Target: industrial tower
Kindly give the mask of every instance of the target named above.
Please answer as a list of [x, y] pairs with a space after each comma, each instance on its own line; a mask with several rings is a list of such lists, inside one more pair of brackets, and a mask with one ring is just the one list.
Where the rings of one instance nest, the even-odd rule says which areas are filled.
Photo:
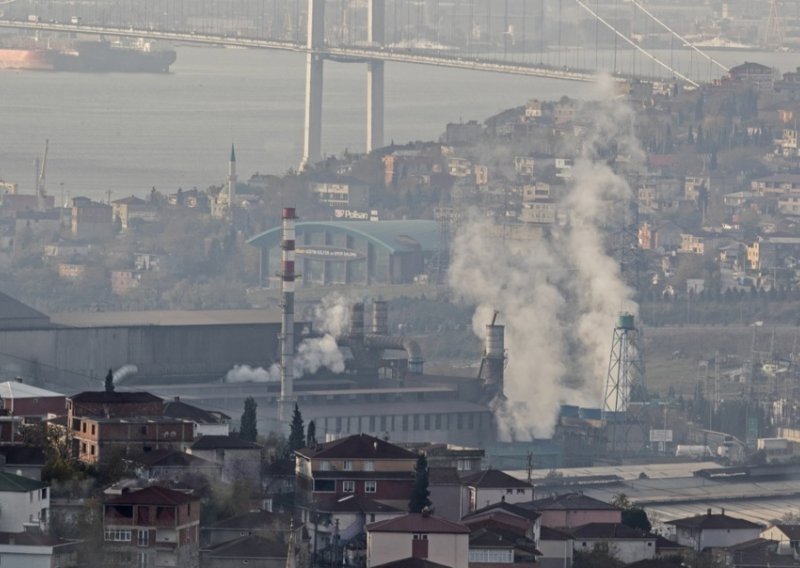
[[783, 47], [784, 39], [783, 25], [779, 14], [778, 5], [778, 0], [770, 0], [770, 10], [766, 27], [763, 45], [770, 48], [778, 49]]
[[609, 436], [609, 452], [613, 454], [623, 454], [628, 448], [628, 436], [637, 419], [631, 412], [631, 401], [641, 401], [644, 397], [644, 381], [641, 354], [638, 348], [638, 334], [635, 324], [635, 318], [631, 313], [620, 314], [614, 329], [602, 410], [603, 419], [606, 423]]

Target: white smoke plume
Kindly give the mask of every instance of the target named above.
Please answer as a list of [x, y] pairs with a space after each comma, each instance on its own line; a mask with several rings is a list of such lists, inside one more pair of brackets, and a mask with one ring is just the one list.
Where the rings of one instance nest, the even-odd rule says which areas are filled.
[[[335, 340], [348, 330], [350, 319], [350, 307], [353, 302], [340, 295], [325, 296], [314, 311], [314, 326], [325, 334], [321, 337], [307, 338], [297, 345], [294, 361], [294, 378], [300, 378], [306, 374], [312, 374], [325, 367], [336, 373], [342, 373], [345, 369], [344, 357]], [[226, 374], [225, 382], [230, 383], [279, 381], [281, 374], [280, 365], [276, 363], [265, 369], [261, 367], [254, 368], [247, 365], [237, 365]]]
[[129, 365], [124, 365], [112, 373], [112, 381], [114, 385], [118, 384], [124, 379], [137, 373], [139, 368], [135, 365]]
[[495, 310], [506, 327], [506, 345], [510, 357], [505, 376], [505, 400], [494, 401], [501, 438], [522, 440], [552, 435], [561, 403], [601, 406], [613, 329], [619, 311], [637, 311], [631, 300], [634, 292], [621, 280], [619, 264], [605, 252], [603, 227], [611, 207], [623, 205], [632, 192], [625, 179], [611, 167], [622, 162], [639, 163], [642, 155], [633, 132], [633, 112], [606, 90], [599, 103], [586, 103], [578, 115], [586, 130], [580, 137], [571, 179], [559, 207], [567, 213], [568, 223], [554, 228], [550, 236], [534, 240], [501, 239], [496, 226], [484, 219], [473, 218], [460, 226], [453, 244], [453, 258], [449, 273], [450, 285], [464, 301], [475, 304], [473, 331], [482, 338]]

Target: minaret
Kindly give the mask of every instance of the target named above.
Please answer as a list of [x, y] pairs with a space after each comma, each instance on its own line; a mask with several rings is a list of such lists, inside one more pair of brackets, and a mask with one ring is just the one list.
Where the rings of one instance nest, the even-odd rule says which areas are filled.
[[232, 143], [229, 165], [229, 172], [227, 182], [227, 196], [228, 208], [232, 210], [236, 193], [237, 176], [236, 173], [236, 159], [234, 146]]

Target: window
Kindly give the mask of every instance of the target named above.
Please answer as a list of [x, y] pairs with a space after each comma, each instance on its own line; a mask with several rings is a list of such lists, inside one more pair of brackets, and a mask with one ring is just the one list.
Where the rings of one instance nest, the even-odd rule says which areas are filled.
[[336, 484], [335, 480], [324, 479], [314, 480], [314, 492], [328, 492], [332, 493], [336, 491]]
[[506, 494], [513, 494], [513, 489], [506, 489]]
[[145, 552], [140, 552], [138, 556], [138, 568], [148, 568], [148, 554]]
[[525, 493], [525, 489], [517, 489], [516, 492], [519, 495], [524, 495]]
[[139, 529], [137, 533], [137, 542], [138, 546], [142, 546], [144, 547], [148, 546], [149, 534], [148, 530]]
[[369, 480], [364, 482], [365, 493], [376, 493], [377, 487], [377, 482], [373, 480]]
[[47, 499], [47, 488], [43, 488], [41, 491], [41, 499]]
[[105, 531], [105, 541], [116, 542], [131, 542], [131, 530], [114, 529], [110, 529]]
[[413, 540], [428, 540], [428, 534], [426, 533], [414, 533], [413, 536]]
[[366, 471], [374, 471], [374, 462], [371, 460], [365, 460], [363, 463], [363, 470]]
[[408, 415], [403, 415], [402, 418], [402, 430], [407, 432], [409, 425]]
[[81, 444], [82, 449], [82, 453], [84, 453], [84, 455], [87, 451], [87, 444], [85, 442]]
[[91, 429], [91, 434], [94, 435], [96, 434], [96, 425], [94, 424], [92, 424]]
[[85, 422], [83, 423], [82, 424], [82, 432], [85, 433], [86, 433], [87, 430], [87, 426]]
[[342, 482], [343, 486], [343, 492], [346, 493], [354, 493], [355, 489], [355, 482], [351, 480], [346, 480]]
[[91, 445], [90, 446], [90, 453], [93, 457], [95, 454], [95, 445], [93, 444]]
[[352, 466], [352, 461], [348, 460], [344, 460], [343, 463], [343, 470], [346, 471], [352, 471], [353, 467]]
[[325, 460], [320, 462], [320, 470], [323, 471], [329, 471], [330, 469], [330, 463], [327, 461]]
[[513, 563], [513, 550], [507, 549], [469, 549], [469, 563]]

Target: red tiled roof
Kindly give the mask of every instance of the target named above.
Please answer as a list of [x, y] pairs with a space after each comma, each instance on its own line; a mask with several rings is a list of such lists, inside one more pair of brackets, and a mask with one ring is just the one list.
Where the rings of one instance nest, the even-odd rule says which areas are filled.
[[762, 528], [761, 525], [742, 519], [722, 514], [706, 514], [674, 520], [666, 522], [667, 524], [687, 528], [691, 528], [703, 530], [712, 529], [749, 529]]
[[500, 470], [494, 469], [489, 469], [464, 476], [462, 479], [463, 484], [472, 487], [495, 488], [531, 488], [532, 485], [524, 481], [518, 479]]
[[417, 459], [417, 454], [378, 438], [364, 434], [358, 434], [320, 445], [313, 449], [309, 448], [299, 449], [296, 453], [306, 458], [339, 459]]
[[414, 513], [403, 516], [374, 523], [367, 526], [367, 531], [372, 532], [428, 533], [461, 534], [467, 534], [470, 532], [469, 528], [462, 524], [453, 522], [439, 517]]

